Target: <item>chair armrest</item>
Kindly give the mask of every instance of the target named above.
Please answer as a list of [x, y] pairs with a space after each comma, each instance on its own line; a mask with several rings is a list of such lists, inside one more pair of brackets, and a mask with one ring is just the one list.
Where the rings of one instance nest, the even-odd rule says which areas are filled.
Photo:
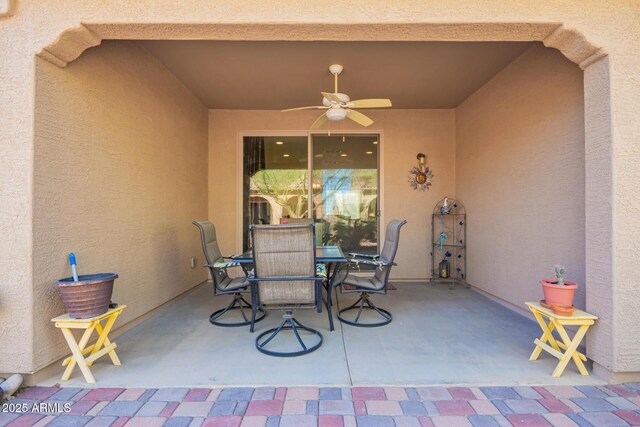
[[381, 269], [387, 267], [391, 267], [389, 266], [397, 265], [393, 262], [389, 262], [378, 259], [359, 259], [355, 258], [350, 260], [350, 263], [355, 265], [356, 267], [359, 265], [371, 265]]
[[361, 258], [376, 259], [380, 256], [376, 254], [367, 254], [355, 253], [351, 252], [347, 254], [349, 257], [356, 258]]
[[205, 264], [204, 267], [213, 268], [225, 268], [236, 267], [242, 265], [238, 262], [236, 261], [232, 261], [230, 262], [217, 262], [213, 264]]

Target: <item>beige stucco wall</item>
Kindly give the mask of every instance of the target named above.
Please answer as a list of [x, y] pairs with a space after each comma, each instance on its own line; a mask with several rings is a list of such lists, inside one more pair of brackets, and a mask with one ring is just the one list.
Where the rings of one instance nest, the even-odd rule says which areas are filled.
[[[430, 216], [433, 206], [445, 195], [450, 195], [454, 188], [454, 110], [372, 110], [366, 113], [376, 122], [365, 131], [383, 135], [381, 148], [382, 220], [386, 222], [392, 219], [405, 219], [409, 222], [403, 228], [397, 258], [398, 265], [392, 272], [392, 277], [402, 279], [427, 278], [430, 259], [428, 244], [430, 237]], [[309, 126], [319, 114], [314, 111], [292, 112], [246, 110], [210, 110], [209, 145], [209, 217], [216, 225], [223, 252], [232, 253], [241, 249], [237, 241], [239, 223], [238, 200], [242, 190], [238, 183], [239, 133], [255, 131], [299, 131], [306, 133]], [[411, 189], [408, 182], [409, 170], [417, 164], [416, 156], [420, 151], [428, 155], [427, 160], [435, 175], [432, 187], [428, 191], [422, 192]], [[364, 131], [361, 126], [345, 122], [334, 127], [334, 132], [347, 131]]]
[[[63, 69], [42, 60], [36, 61], [33, 285], [35, 291], [33, 317], [35, 346], [31, 370], [40, 369], [68, 352], [67, 345], [49, 320], [65, 311], [54, 283], [57, 278], [71, 276], [66, 254], [73, 251], [78, 259], [80, 274], [114, 271], [119, 274], [112, 300], [129, 306], [118, 321], [120, 327], [206, 279], [198, 233], [191, 220], [207, 215], [207, 108], [150, 55], [133, 42], [108, 42], [89, 51], [81, 58]], [[198, 268], [189, 268], [192, 255], [198, 258]]]
[[539, 279], [553, 276], [555, 264], [566, 265], [567, 279], [580, 283], [574, 305], [584, 309], [585, 301], [585, 202], [583, 76], [582, 70], [556, 50], [534, 45], [456, 108], [456, 195], [465, 205], [469, 214], [468, 227], [468, 279], [471, 284], [516, 306], [525, 308], [524, 301], [537, 301], [542, 297]]
[[[80, 48], [104, 38], [123, 37], [122, 26], [127, 28], [125, 38], [174, 38], [188, 33], [201, 38], [269, 39], [466, 40], [550, 40], [576, 62], [586, 59], [582, 47], [590, 43], [602, 47], [608, 56], [597, 55], [585, 63], [586, 179], [586, 245], [588, 293], [586, 307], [599, 314], [603, 309], [613, 313], [608, 322], [599, 322], [591, 337], [590, 352], [598, 364], [614, 372], [640, 371], [640, 289], [637, 285], [640, 248], [640, 200], [635, 194], [640, 186], [640, 144], [640, 122], [637, 117], [640, 87], [637, 83], [640, 67], [637, 43], [640, 31], [640, 9], [636, 0], [577, 2], [573, 0], [517, 0], [486, 2], [471, 0], [408, 0], [391, 4], [385, 0], [359, 0], [337, 3], [317, 1], [274, 0], [270, 5], [249, 0], [192, 0], [188, 7], [170, 0], [146, 0], [112, 3], [83, 0], [52, 0], [45, 3], [16, 0], [11, 14], [0, 17], [0, 167], [0, 229], [4, 232], [0, 244], [0, 371], [30, 370], [34, 345], [32, 316], [27, 314], [34, 310], [32, 223], [33, 219], [33, 180], [35, 55], [65, 31], [84, 23], [121, 24], [100, 26], [102, 37], [87, 31], [71, 34], [64, 40]], [[63, 49], [56, 52], [62, 63], [76, 58]], [[203, 28], [191, 24], [195, 22], [215, 24]], [[559, 24], [574, 31], [555, 31]], [[126, 23], [158, 24], [149, 26], [131, 25]], [[447, 24], [470, 23], [450, 28]], [[332, 30], [327, 30], [327, 23], [333, 23]]]

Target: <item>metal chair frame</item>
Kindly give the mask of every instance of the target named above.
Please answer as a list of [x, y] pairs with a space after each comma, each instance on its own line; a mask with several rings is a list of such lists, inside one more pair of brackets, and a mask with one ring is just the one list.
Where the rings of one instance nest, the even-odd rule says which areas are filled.
[[[283, 320], [278, 327], [269, 329], [261, 333], [255, 340], [255, 345], [258, 351], [271, 356], [280, 357], [294, 357], [310, 353], [318, 349], [323, 344], [323, 337], [320, 332], [312, 328], [302, 325], [293, 315], [293, 311], [295, 307], [290, 307], [284, 306], [284, 311]], [[251, 289], [252, 309], [252, 315], [250, 331], [254, 333], [254, 320], [258, 310], [263, 308], [261, 303], [258, 289], [260, 282], [279, 281], [277, 282], [290, 281], [314, 281], [314, 305], [318, 313], [322, 313], [322, 284], [325, 278], [314, 276], [288, 276], [261, 278], [259, 275], [259, 270], [255, 264], [256, 256], [254, 244], [253, 251], [254, 267], [253, 274], [248, 277]], [[291, 352], [282, 352], [270, 351], [264, 347], [283, 330], [292, 330], [302, 350]], [[302, 339], [299, 332], [300, 330], [309, 332], [319, 338], [318, 342], [311, 346], [307, 346]], [[301, 228], [311, 227], [314, 231], [313, 235], [314, 249], [314, 254], [313, 265], [316, 266], [315, 249], [315, 224], [306, 224], [304, 225], [280, 225], [276, 227]], [[250, 230], [252, 241], [254, 241], [254, 226], [250, 224]]]
[[[222, 327], [237, 327], [246, 326], [262, 320], [266, 314], [265, 310], [260, 310], [261, 316], [250, 320], [244, 310], [252, 308], [251, 304], [243, 297], [243, 294], [250, 293], [249, 284], [245, 287], [231, 290], [226, 290], [221, 287], [221, 279], [228, 277], [227, 268], [216, 267], [210, 256], [206, 247], [206, 240], [205, 232], [198, 220], [191, 222], [199, 229], [204, 256], [207, 262], [204, 266], [209, 269], [210, 274], [213, 284], [214, 296], [223, 295], [233, 295], [232, 301], [224, 308], [214, 311], [209, 317], [210, 323]], [[218, 320], [228, 312], [235, 310], [239, 310], [243, 319], [241, 322], [223, 322]], [[221, 256], [223, 260], [233, 260], [232, 256]], [[246, 279], [248, 273], [245, 267], [242, 267]]]
[[[335, 288], [340, 288], [340, 293], [360, 293], [360, 297], [356, 302], [349, 306], [339, 310], [337, 316], [340, 321], [346, 324], [359, 327], [377, 327], [386, 325], [391, 322], [393, 317], [390, 312], [375, 305], [370, 297], [373, 294], [387, 294], [389, 278], [392, 266], [397, 265], [394, 260], [399, 244], [400, 229], [406, 224], [407, 220], [397, 221], [398, 234], [395, 249], [391, 255], [389, 260], [381, 258], [379, 254], [375, 255], [354, 253], [347, 253], [351, 258], [350, 263], [343, 265], [340, 272], [336, 272]], [[344, 283], [348, 278], [350, 266], [361, 264], [374, 266], [384, 272], [383, 276], [381, 281], [383, 285], [378, 289], [373, 289], [366, 287], [362, 287], [352, 283]], [[364, 310], [370, 310], [374, 311], [383, 319], [379, 322], [365, 323], [359, 321]], [[348, 319], [343, 315], [346, 313], [358, 309], [354, 320]], [[356, 288], [352, 290], [345, 290], [343, 286], [346, 284]], [[393, 221], [388, 224], [388, 227], [392, 225]]]
[[[386, 263], [381, 266], [386, 269], [384, 283], [384, 287], [379, 290], [359, 288], [355, 285], [348, 284], [356, 288], [352, 290], [346, 290], [340, 285], [340, 294], [356, 293], [360, 293], [359, 299], [351, 305], [345, 308], [339, 310], [337, 316], [340, 321], [349, 325], [363, 327], [373, 327], [384, 326], [392, 321], [392, 314], [388, 311], [377, 306], [369, 297], [373, 294], [380, 294], [387, 295], [388, 278], [390, 273], [391, 267], [398, 264], [392, 263]], [[373, 323], [364, 323], [358, 322], [364, 309], [376, 311], [384, 320]], [[357, 308], [358, 311], [353, 322], [341, 315]], [[349, 263], [344, 268], [348, 276]], [[357, 254], [361, 256], [364, 254]]]

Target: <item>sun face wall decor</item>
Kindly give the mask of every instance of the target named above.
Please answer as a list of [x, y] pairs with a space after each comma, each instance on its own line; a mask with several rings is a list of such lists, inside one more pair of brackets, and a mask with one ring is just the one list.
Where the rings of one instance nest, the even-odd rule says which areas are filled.
[[414, 190], [418, 190], [423, 191], [429, 188], [432, 184], [432, 179], [434, 175], [431, 170], [426, 164], [426, 155], [423, 153], [419, 153], [416, 157], [419, 161], [419, 165], [411, 169], [409, 177], [409, 181], [410, 185]]

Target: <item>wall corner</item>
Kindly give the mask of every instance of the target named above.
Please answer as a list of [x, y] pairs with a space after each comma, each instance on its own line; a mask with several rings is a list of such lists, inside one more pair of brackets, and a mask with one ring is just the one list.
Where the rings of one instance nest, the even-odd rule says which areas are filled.
[[562, 25], [560, 25], [542, 40], [545, 46], [558, 49], [570, 60], [580, 66], [583, 70], [590, 65], [608, 55], [602, 48], [589, 42], [583, 34], [575, 29], [571, 28], [567, 28]]
[[616, 372], [609, 369], [601, 365], [596, 362], [593, 362], [593, 373], [599, 378], [604, 380], [610, 384], [618, 384], [640, 382], [640, 372]]
[[52, 43], [44, 47], [37, 55], [37, 56], [50, 62], [59, 67], [63, 68], [70, 62], [76, 59], [87, 49], [99, 45], [103, 41], [100, 36], [83, 24], [80, 24], [80, 26], [66, 30]]

